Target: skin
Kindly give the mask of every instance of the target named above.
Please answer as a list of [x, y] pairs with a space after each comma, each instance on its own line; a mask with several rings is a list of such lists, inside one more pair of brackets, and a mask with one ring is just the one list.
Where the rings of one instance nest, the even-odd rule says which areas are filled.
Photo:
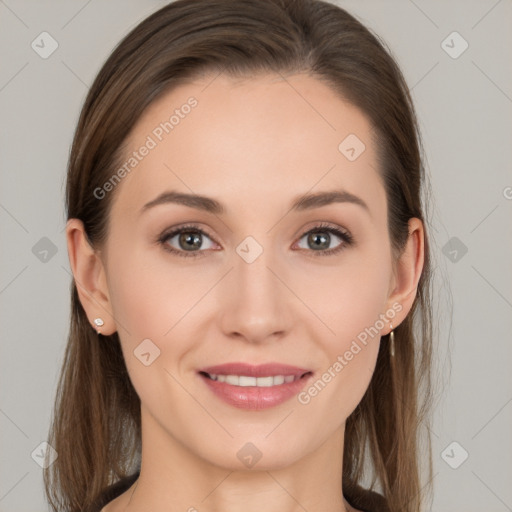
[[[326, 84], [309, 75], [261, 75], [244, 80], [212, 75], [176, 88], [150, 106], [131, 132], [127, 155], [141, 146], [157, 125], [194, 95], [199, 104], [116, 186], [108, 239], [102, 250], [93, 250], [86, 242], [81, 221], [72, 218], [66, 226], [70, 262], [84, 309], [92, 326], [95, 317], [103, 318], [102, 334], [119, 333], [128, 372], [141, 401], [142, 427], [142, 464], [139, 482], [104, 508], [104, 512], [151, 510], [156, 512], [174, 510], [272, 512], [352, 510], [341, 491], [345, 421], [363, 397], [374, 371], [380, 338], [402, 322], [412, 306], [423, 264], [423, 225], [417, 218], [409, 221], [409, 240], [400, 260], [393, 261], [387, 226], [387, 200], [378, 169], [370, 122], [359, 110], [336, 95]], [[311, 369], [318, 379], [350, 346], [358, 334], [396, 304], [402, 308], [307, 405], [294, 398], [264, 411], [247, 411], [230, 406], [214, 396], [197, 374], [201, 367], [235, 361], [257, 364], [274, 361]], [[156, 240], [165, 229], [193, 222], [209, 234], [202, 237], [202, 256], [185, 258], [167, 252]], [[163, 204], [140, 213], [142, 206], [167, 190], [205, 195], [223, 203], [226, 213], [216, 215], [178, 204]], [[321, 222], [349, 231], [356, 241], [336, 254], [322, 256], [305, 234]], [[289, 212], [291, 202], [302, 194], [343, 189], [363, 199], [369, 211], [354, 203], [335, 203], [304, 211]], [[337, 149], [341, 141], [353, 132], [367, 147], [356, 160], [351, 162]], [[147, 337], [160, 349], [160, 356], [146, 367], [132, 353]], [[249, 235], [263, 248], [263, 253], [249, 265], [235, 249]], [[247, 442], [253, 443], [263, 456], [251, 469], [244, 466], [236, 454]], [[163, 243], [185, 252], [177, 236]], [[333, 234], [328, 249], [346, 243]], [[316, 234], [329, 236], [321, 227]]]

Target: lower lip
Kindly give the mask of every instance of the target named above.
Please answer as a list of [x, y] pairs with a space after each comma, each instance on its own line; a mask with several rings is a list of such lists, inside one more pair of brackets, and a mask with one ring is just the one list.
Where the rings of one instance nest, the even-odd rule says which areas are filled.
[[309, 373], [301, 378], [292, 382], [268, 387], [246, 386], [245, 387], [233, 385], [211, 379], [202, 374], [199, 375], [213, 393], [228, 404], [241, 409], [256, 410], [261, 410], [273, 407], [283, 403], [298, 394], [312, 375], [313, 374]]

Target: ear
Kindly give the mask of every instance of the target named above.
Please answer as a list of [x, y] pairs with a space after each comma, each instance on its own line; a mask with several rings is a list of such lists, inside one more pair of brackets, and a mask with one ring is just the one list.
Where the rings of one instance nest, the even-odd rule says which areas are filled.
[[[116, 331], [103, 263], [98, 252], [92, 248], [87, 239], [82, 221], [78, 219], [69, 219], [66, 225], [66, 235], [69, 261], [76, 285], [80, 301], [91, 325], [97, 332], [103, 335], [110, 335]], [[96, 326], [94, 322], [95, 318], [101, 318], [104, 323], [101, 327]]]
[[[405, 318], [411, 309], [417, 292], [418, 283], [423, 269], [424, 261], [424, 230], [422, 221], [417, 218], [411, 218], [408, 223], [409, 227], [409, 233], [406, 245], [398, 261], [396, 262], [390, 284], [390, 293], [387, 303], [387, 307], [395, 310], [397, 313], [392, 322], [394, 328], [398, 326]], [[401, 310], [393, 308], [393, 304], [397, 304], [401, 305]], [[386, 335], [392, 330], [389, 327]]]

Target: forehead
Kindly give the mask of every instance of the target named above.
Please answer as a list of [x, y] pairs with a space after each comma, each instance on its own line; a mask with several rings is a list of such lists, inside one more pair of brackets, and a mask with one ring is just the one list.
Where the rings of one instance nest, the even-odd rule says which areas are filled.
[[119, 184], [117, 207], [129, 214], [166, 190], [176, 190], [218, 198], [227, 208], [227, 213], [236, 213], [236, 207], [281, 205], [288, 201], [283, 194], [290, 198], [310, 191], [341, 188], [365, 197], [368, 203], [382, 202], [382, 186], [377, 168], [371, 125], [361, 111], [343, 99], [322, 81], [309, 75], [262, 75], [241, 80], [221, 75], [213, 75], [176, 87], [153, 103], [144, 113], [127, 139], [125, 163], [130, 159], [134, 165]]

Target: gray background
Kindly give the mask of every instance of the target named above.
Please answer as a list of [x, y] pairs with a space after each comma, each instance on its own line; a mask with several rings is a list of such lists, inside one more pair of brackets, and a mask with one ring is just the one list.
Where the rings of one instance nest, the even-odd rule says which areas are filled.
[[[437, 274], [437, 378], [440, 396], [432, 429], [434, 445], [434, 512], [512, 511], [512, 378], [510, 373], [512, 316], [512, 176], [511, 172], [512, 98], [512, 1], [506, 0], [431, 2], [422, 0], [370, 1], [338, 1], [384, 39], [401, 66], [413, 92], [423, 135], [428, 171], [434, 199], [431, 210], [434, 262]], [[68, 153], [79, 111], [92, 80], [114, 45], [129, 29], [166, 2], [137, 0], [41, 1], [0, 0], [0, 52], [1, 178], [0, 201], [1, 257], [0, 292], [2, 337], [1, 348], [0, 424], [1, 438], [0, 512], [48, 510], [43, 494], [42, 470], [35, 461], [48, 432], [51, 409], [68, 329], [70, 272], [64, 235], [64, 182]], [[59, 43], [56, 51], [44, 60], [30, 45], [45, 30]], [[452, 58], [463, 49], [463, 40], [449, 35], [456, 30], [470, 46], [458, 58]]]

